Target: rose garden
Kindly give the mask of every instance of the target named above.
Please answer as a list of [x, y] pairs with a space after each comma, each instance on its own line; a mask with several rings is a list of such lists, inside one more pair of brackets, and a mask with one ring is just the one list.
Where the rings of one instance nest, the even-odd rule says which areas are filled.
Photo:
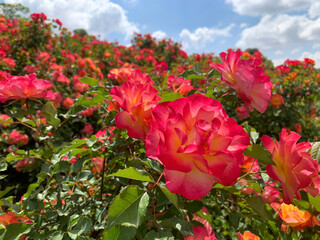
[[288, 59], [281, 65], [275, 66], [256, 49], [228, 49], [224, 52], [215, 54], [188, 54], [182, 50], [181, 45], [169, 39], [159, 41], [148, 35], [135, 34], [129, 47], [84, 33], [77, 34], [66, 29], [58, 19], [48, 19], [44, 13], [32, 13], [29, 18], [10, 19], [0, 15], [0, 239], [102, 239], [106, 240], [197, 239], [256, 239], [320, 239], [320, 164], [320, 115], [320, 70], [316, 68], [314, 60], [306, 58], [302, 61]]

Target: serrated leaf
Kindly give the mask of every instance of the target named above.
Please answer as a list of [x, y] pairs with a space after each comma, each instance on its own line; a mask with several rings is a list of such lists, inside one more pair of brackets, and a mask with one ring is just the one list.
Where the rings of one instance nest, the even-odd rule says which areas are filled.
[[110, 206], [109, 211], [107, 217], [107, 230], [114, 226], [119, 224], [130, 227], [138, 227], [141, 223], [146, 213], [146, 209], [148, 205], [149, 201], [149, 197], [147, 193], [143, 190], [137, 186], [127, 186], [121, 190], [120, 194], [116, 196]]
[[129, 240], [133, 239], [135, 235], [137, 230], [136, 228], [120, 226], [114, 226], [108, 230], [104, 232], [103, 236], [103, 240]]
[[61, 121], [60, 120], [57, 115], [57, 109], [54, 107], [52, 102], [47, 102], [42, 108], [41, 114], [46, 118], [47, 122], [55, 127], [58, 127]]
[[22, 235], [27, 233], [31, 230], [32, 224], [18, 223], [14, 223], [6, 226], [5, 234], [3, 239], [8, 240], [15, 240], [19, 239]]
[[96, 79], [85, 76], [86, 77], [83, 77], [79, 79], [80, 81], [81, 82], [89, 85], [90, 86], [97, 86], [98, 84], [98, 80]]
[[272, 159], [272, 156], [267, 149], [263, 146], [259, 144], [254, 144], [250, 146], [242, 153], [246, 156], [254, 158], [259, 160], [259, 162], [261, 162], [265, 164], [270, 164], [275, 165], [275, 164]]
[[145, 175], [147, 173], [145, 172], [140, 172], [136, 169], [132, 167], [129, 167], [129, 168], [121, 170], [118, 170], [116, 173], [108, 175], [107, 177], [109, 177], [113, 176], [125, 178], [132, 179], [140, 181], [150, 182], [154, 182], [153, 181], [149, 176]]
[[173, 101], [180, 98], [183, 98], [183, 96], [176, 92], [166, 92], [162, 94], [161, 97], [161, 101], [160, 99], [159, 103], [169, 101]]
[[316, 142], [312, 144], [311, 153], [311, 157], [317, 160], [319, 164], [320, 160], [320, 142]]

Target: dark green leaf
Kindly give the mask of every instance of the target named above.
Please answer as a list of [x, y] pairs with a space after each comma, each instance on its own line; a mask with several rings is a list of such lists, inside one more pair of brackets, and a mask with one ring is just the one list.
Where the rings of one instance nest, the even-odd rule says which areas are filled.
[[54, 107], [52, 102], [47, 102], [42, 108], [41, 114], [45, 117], [48, 123], [55, 127], [58, 127], [60, 123], [60, 120], [57, 115], [57, 109]]
[[178, 202], [178, 196], [175, 194], [170, 192], [167, 188], [163, 187], [158, 184], [157, 186], [158, 186], [161, 191], [167, 198], [176, 208], [180, 213], [181, 213], [181, 212]]
[[213, 70], [210, 70], [207, 76], [209, 79], [212, 78], [219, 78], [221, 75], [219, 71], [215, 69], [211, 69]]
[[104, 232], [103, 236], [103, 240], [129, 240], [134, 239], [137, 229], [136, 228], [120, 226], [114, 226], [108, 230]]
[[93, 224], [91, 219], [85, 216], [81, 216], [78, 220], [75, 225], [69, 233], [68, 231], [68, 235], [73, 239], [78, 239], [76, 238], [82, 234], [89, 232], [91, 229]]
[[270, 164], [274, 165], [276, 164], [272, 161], [272, 157], [268, 150], [263, 146], [258, 144], [254, 144], [245, 149], [244, 154], [244, 155], [250, 157], [257, 159], [261, 162], [265, 164]]
[[260, 196], [254, 196], [249, 199], [248, 198], [248, 203], [253, 210], [259, 214], [262, 218], [266, 220], [270, 220], [272, 219], [272, 215], [266, 210], [266, 208], [265, 204]]
[[14, 223], [6, 226], [6, 229], [4, 239], [7, 240], [15, 240], [19, 239], [22, 235], [27, 233], [30, 232], [32, 225], [33, 224], [18, 223]]
[[115, 176], [125, 178], [132, 179], [140, 181], [150, 182], [154, 182], [153, 181], [150, 177], [146, 175], [146, 172], [139, 171], [136, 169], [132, 167], [129, 167], [129, 168], [121, 170], [118, 170], [116, 173], [108, 175], [107, 177]]
[[13, 189], [16, 187], [6, 187], [5, 190], [1, 191], [0, 192], [0, 198], [2, 198], [4, 196]]
[[141, 223], [146, 213], [146, 209], [149, 202], [149, 198], [148, 194], [137, 186], [127, 186], [121, 190], [120, 194], [116, 196], [110, 206], [109, 211], [107, 217], [108, 224], [107, 225], [107, 229], [109, 229], [115, 225], [120, 224], [124, 226], [133, 227], [138, 227]]

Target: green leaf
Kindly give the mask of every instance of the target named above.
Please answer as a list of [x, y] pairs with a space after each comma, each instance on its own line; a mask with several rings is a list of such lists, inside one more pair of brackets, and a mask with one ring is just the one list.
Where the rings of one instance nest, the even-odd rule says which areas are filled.
[[314, 197], [309, 193], [308, 192], [308, 197], [309, 201], [316, 210], [316, 211], [320, 212], [320, 195], [318, 195], [315, 197]]
[[109, 177], [113, 176], [125, 178], [132, 179], [140, 181], [150, 182], [154, 182], [153, 181], [149, 176], [145, 175], [146, 173], [147, 172], [142, 172], [132, 167], [129, 167], [129, 168], [122, 170], [118, 170], [116, 173], [108, 175], [107, 177]]
[[15, 240], [19, 239], [22, 235], [27, 233], [30, 232], [32, 225], [33, 224], [18, 223], [14, 223], [6, 226], [5, 235], [3, 239], [8, 240]]
[[109, 229], [115, 225], [120, 224], [124, 226], [131, 227], [138, 227], [141, 223], [146, 213], [146, 209], [149, 202], [149, 198], [148, 194], [137, 186], [127, 186], [121, 190], [120, 194], [115, 197], [110, 206], [109, 211], [107, 217], [107, 221], [108, 221], [106, 229]]
[[249, 199], [248, 198], [248, 203], [254, 211], [258, 213], [263, 219], [268, 220], [272, 220], [272, 216], [266, 209], [266, 208], [265, 204], [260, 196], [254, 196]]
[[60, 120], [57, 115], [57, 109], [54, 107], [52, 102], [47, 102], [42, 108], [41, 114], [46, 118], [47, 122], [55, 127], [58, 127], [61, 121]]
[[207, 76], [209, 79], [212, 78], [219, 78], [221, 75], [219, 71], [215, 69], [211, 69], [213, 70], [210, 70]]
[[66, 172], [70, 170], [71, 165], [72, 164], [67, 161], [62, 161], [58, 162], [56, 165], [55, 163], [54, 170], [56, 172]]
[[153, 230], [147, 233], [143, 239], [144, 240], [173, 240], [175, 239], [170, 231], [165, 231], [161, 229], [159, 232], [157, 232]]
[[103, 240], [129, 240], [134, 239], [137, 229], [136, 228], [120, 226], [114, 226], [108, 230], [104, 232], [103, 236]]
[[267, 149], [263, 146], [259, 144], [254, 144], [250, 146], [243, 152], [245, 156], [251, 157], [257, 159], [261, 162], [265, 164], [270, 164], [275, 165], [275, 164], [272, 159], [272, 156]]
[[200, 63], [196, 63], [193, 69], [194, 69], [194, 70], [197, 74], [201, 74], [202, 70], [201, 64]]
[[205, 77], [201, 75], [191, 74], [193, 75], [189, 75], [188, 74], [187, 79], [192, 79], [190, 80], [197, 79], [205, 79]]
[[81, 82], [89, 85], [90, 86], [97, 86], [98, 84], [98, 80], [96, 79], [85, 76], [86, 77], [83, 77], [79, 79], [80, 81]]
[[84, 145], [86, 143], [86, 139], [74, 139], [69, 147], [67, 147], [60, 151], [59, 155], [60, 157], [64, 154], [68, 152], [73, 149], [75, 149], [80, 146]]
[[311, 157], [317, 160], [319, 164], [320, 160], [320, 142], [316, 142], [312, 144], [311, 153]]
[[192, 235], [193, 233], [192, 224], [189, 222], [187, 220], [174, 217], [172, 218], [167, 219], [162, 222], [162, 225], [166, 226], [167, 225], [180, 231], [183, 236], [185, 236]]
[[10, 118], [6, 120], [2, 120], [4, 119], [0, 118], [0, 124], [5, 127], [10, 126], [13, 122], [13, 120], [14, 119]]
[[4, 196], [13, 189], [16, 187], [6, 187], [5, 190], [1, 191], [0, 192], [0, 198], [2, 198]]
[[77, 237], [90, 231], [93, 225], [92, 220], [86, 216], [82, 216], [77, 220], [76, 224], [68, 234], [72, 239], [77, 239]]
[[28, 124], [33, 127], [37, 126], [36, 125], [36, 123], [32, 120], [28, 119], [24, 117], [20, 120], [19, 118], [18, 120], [24, 123]]
[[166, 92], [162, 94], [161, 97], [161, 101], [160, 99], [159, 103], [169, 101], [173, 101], [180, 98], [183, 98], [183, 96], [176, 92]]
[[179, 206], [178, 201], [178, 196], [175, 194], [170, 192], [167, 188], [163, 187], [158, 184], [157, 186], [158, 186], [161, 191], [171, 203], [175, 206], [178, 211], [182, 214], [182, 213]]
[[78, 99], [78, 102], [76, 102], [76, 105], [80, 105], [84, 106], [89, 107], [96, 105], [99, 103], [100, 103], [106, 100], [107, 98], [99, 94], [97, 94], [91, 98], [86, 98], [88, 97], [83, 96]]
[[19, 155], [15, 155], [15, 153], [11, 152], [13, 153], [9, 153], [6, 157], [6, 161], [9, 163], [16, 160], [21, 160], [25, 159], [25, 156]]
[[310, 203], [307, 201], [303, 200], [299, 200], [295, 198], [292, 201], [294, 205], [298, 207], [301, 210], [305, 210], [309, 211], [311, 210], [310, 207]]

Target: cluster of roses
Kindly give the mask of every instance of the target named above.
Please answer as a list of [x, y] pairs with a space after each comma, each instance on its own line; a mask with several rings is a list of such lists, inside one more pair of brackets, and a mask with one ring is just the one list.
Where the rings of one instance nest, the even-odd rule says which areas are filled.
[[[219, 102], [200, 94], [196, 94], [170, 102], [159, 103], [158, 91], [152, 86], [153, 82], [147, 75], [137, 78], [134, 74], [122, 79], [122, 86], [113, 87], [110, 94], [119, 104], [122, 111], [116, 115], [116, 127], [127, 129], [129, 137], [140, 138], [146, 143], [146, 150], [147, 156], [162, 163], [165, 167], [164, 174], [168, 189], [172, 192], [180, 194], [189, 199], [198, 199], [208, 194], [214, 182], [220, 183], [226, 186], [233, 185], [237, 180], [241, 173], [240, 167], [243, 163], [243, 151], [251, 144], [248, 135], [234, 119], [228, 118], [224, 110]], [[299, 137], [298, 133], [282, 130], [279, 143], [275, 143], [269, 136], [262, 136], [261, 141], [273, 156], [274, 165], [267, 165], [267, 172], [271, 178], [282, 183], [283, 199], [284, 203], [291, 203], [294, 197], [300, 198], [299, 190], [304, 189], [315, 196], [319, 194], [319, 180], [317, 162], [305, 150], [312, 148], [310, 143], [297, 143]], [[259, 62], [256, 58], [245, 60], [240, 58], [241, 52], [220, 53], [222, 63], [213, 66], [221, 72], [221, 79], [234, 89], [251, 112], [255, 108], [262, 113], [266, 110], [271, 96], [271, 89], [272, 85], [268, 77], [264, 74]]]

